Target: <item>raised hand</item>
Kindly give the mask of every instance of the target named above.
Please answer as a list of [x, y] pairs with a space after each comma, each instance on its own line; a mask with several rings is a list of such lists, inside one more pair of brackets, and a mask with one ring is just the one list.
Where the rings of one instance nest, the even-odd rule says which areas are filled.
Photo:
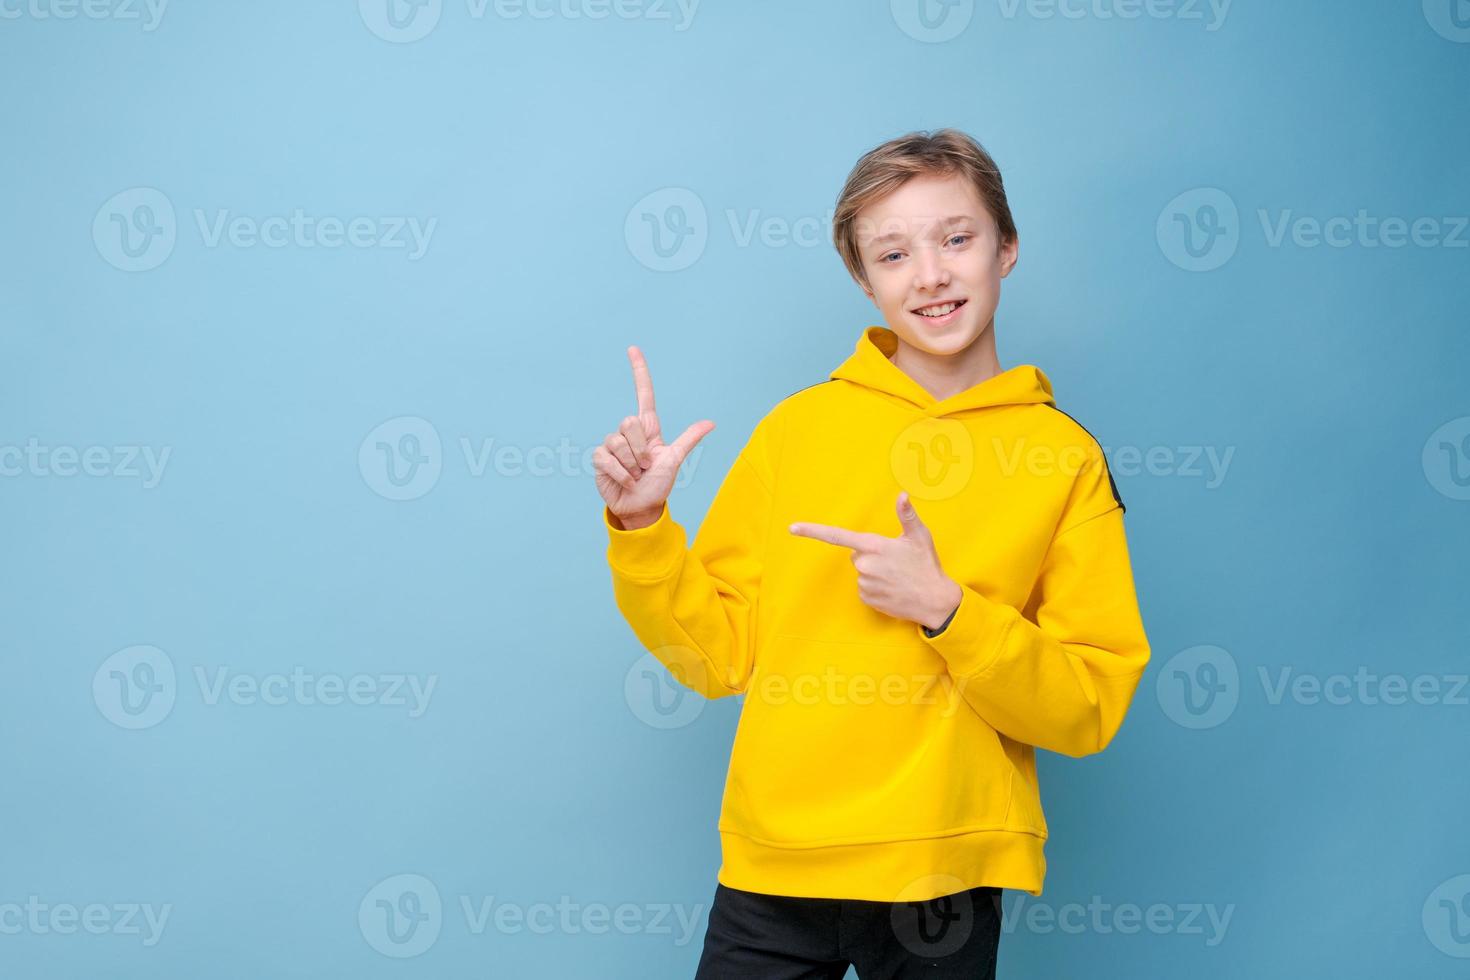
[[716, 426], [711, 420], [702, 420], [692, 424], [672, 443], [664, 443], [655, 404], [654, 391], [645, 359], [638, 347], [630, 346], [627, 351], [634, 378], [638, 413], [624, 418], [617, 431], [608, 434], [593, 454], [596, 485], [611, 514], [627, 529], [645, 526], [656, 521], [671, 491], [680, 465], [698, 442]]
[[932, 630], [937, 628], [960, 603], [961, 587], [946, 575], [939, 560], [931, 532], [921, 521], [906, 492], [900, 492], [896, 506], [903, 532], [896, 537], [820, 524], [798, 522], [790, 525], [790, 533], [850, 549], [852, 561], [858, 572], [858, 596], [865, 604], [886, 615], [919, 623]]

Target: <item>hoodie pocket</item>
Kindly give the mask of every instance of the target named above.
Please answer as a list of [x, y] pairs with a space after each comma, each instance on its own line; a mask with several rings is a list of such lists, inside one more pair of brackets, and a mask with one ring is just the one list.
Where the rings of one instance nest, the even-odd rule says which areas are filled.
[[1015, 774], [1011, 784], [1011, 802], [1007, 820], [1008, 826], [1038, 834], [1043, 837], [1047, 836], [1048, 830], [1041, 803], [1038, 780], [1035, 763], [1034, 747], [1008, 738], [1002, 734], [998, 736], [1010, 761]]
[[1005, 827], [1016, 769], [999, 736], [964, 699], [940, 657], [916, 639], [909, 645], [887, 645], [777, 634], [760, 650], [746, 693], [731, 755], [720, 828], [774, 844], [796, 846], [912, 838]]

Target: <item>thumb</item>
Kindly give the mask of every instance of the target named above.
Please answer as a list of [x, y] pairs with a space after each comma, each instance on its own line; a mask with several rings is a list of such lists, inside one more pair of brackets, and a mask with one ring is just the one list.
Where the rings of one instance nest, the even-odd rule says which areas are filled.
[[911, 537], [928, 538], [928, 530], [917, 513], [907, 492], [902, 490], [898, 497], [897, 509], [904, 536]]
[[706, 435], [715, 428], [715, 422], [706, 419], [692, 424], [670, 445], [675, 460], [680, 463], [687, 457], [697, 443]]

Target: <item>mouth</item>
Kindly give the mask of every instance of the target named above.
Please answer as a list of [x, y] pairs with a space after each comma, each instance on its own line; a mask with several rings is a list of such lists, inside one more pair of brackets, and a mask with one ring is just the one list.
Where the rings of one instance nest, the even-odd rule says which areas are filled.
[[967, 299], [961, 299], [929, 304], [916, 308], [910, 311], [931, 326], [941, 326], [952, 322], [967, 303]]

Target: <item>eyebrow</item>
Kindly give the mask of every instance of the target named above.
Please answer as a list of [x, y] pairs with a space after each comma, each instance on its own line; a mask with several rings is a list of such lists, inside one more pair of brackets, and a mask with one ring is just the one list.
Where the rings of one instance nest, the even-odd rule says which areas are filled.
[[[876, 248], [892, 241], [904, 239], [905, 235], [901, 232], [890, 232], [872, 239], [868, 244], [868, 248]], [[946, 227], [967, 221], [975, 220], [971, 215], [957, 215], [943, 219], [942, 224]]]

